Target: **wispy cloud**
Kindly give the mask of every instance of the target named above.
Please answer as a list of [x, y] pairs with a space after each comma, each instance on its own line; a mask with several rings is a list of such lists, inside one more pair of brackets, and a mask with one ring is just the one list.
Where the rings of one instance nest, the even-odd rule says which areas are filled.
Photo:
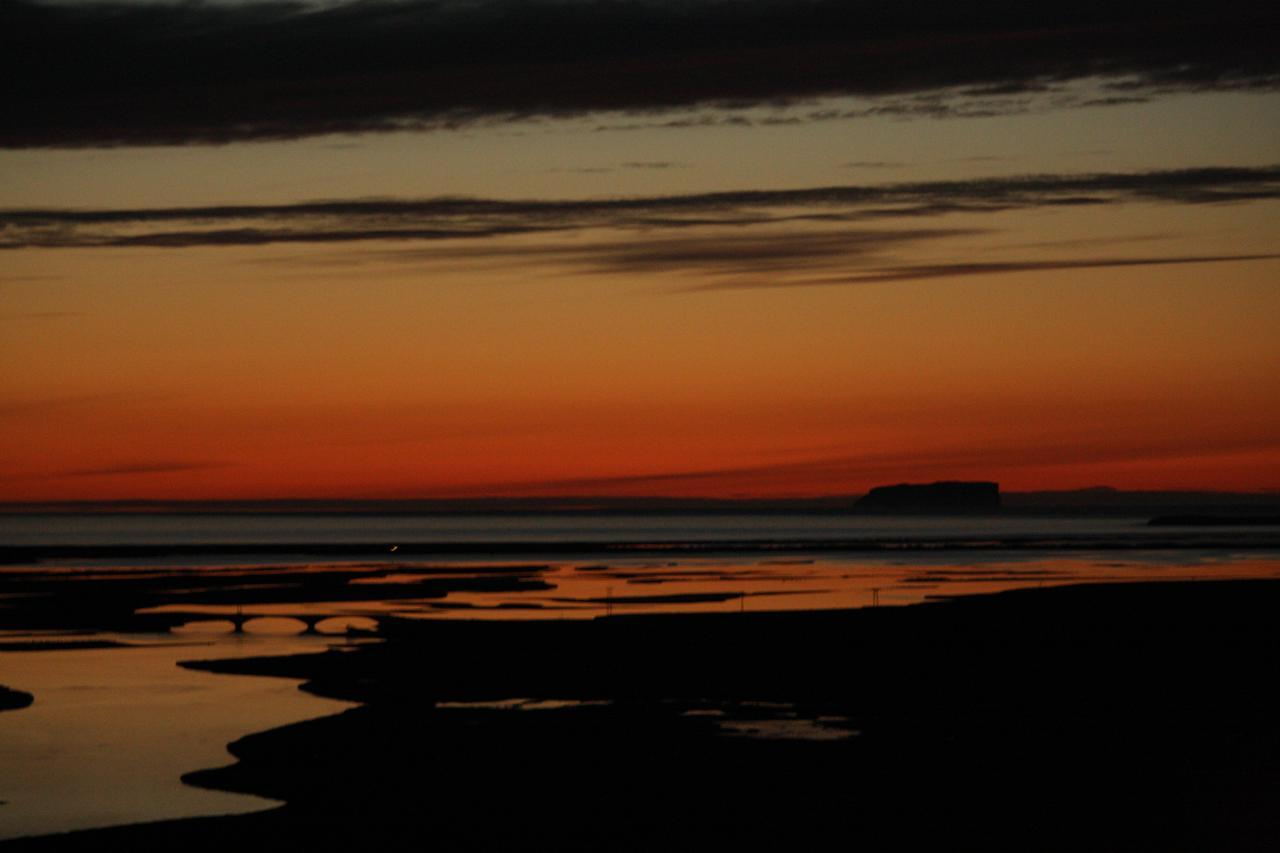
[[904, 168], [910, 165], [907, 161], [869, 161], [863, 160], [861, 161], [851, 161], [839, 164], [841, 168], [860, 169], [885, 169]]
[[45, 396], [8, 399], [0, 399], [0, 419], [33, 417], [45, 418], [57, 412], [79, 417], [84, 413], [99, 407], [117, 407], [123, 405], [138, 407], [167, 403], [181, 398], [180, 395], [158, 392], [151, 393], [117, 392], [107, 392], [92, 394]]
[[222, 462], [201, 462], [161, 461], [159, 462], [138, 462], [90, 468], [66, 470], [45, 475], [46, 479], [63, 478], [109, 477], [187, 472], [227, 467], [228, 463]]
[[679, 288], [683, 292], [693, 292], [717, 290], [853, 285], [904, 282], [934, 279], [1032, 272], [1059, 271], [1127, 267], [1225, 263], [1280, 259], [1280, 253], [1205, 256], [1137, 257], [971, 263], [964, 262], [902, 266], [880, 266], [849, 275], [762, 280], [757, 279], [718, 281]]
[[556, 241], [530, 246], [488, 246], [482, 249], [468, 248], [404, 250], [376, 254], [375, 258], [399, 263], [481, 259], [502, 264], [547, 264], [588, 273], [697, 273], [709, 275], [758, 275], [802, 268], [807, 271], [845, 267], [915, 243], [983, 233], [972, 229], [918, 229], [856, 229], [698, 235], [679, 234], [666, 237], [564, 242]]
[[628, 171], [641, 170], [645, 171], [666, 170], [683, 167], [685, 164], [669, 161], [628, 161], [615, 164], [606, 165], [557, 168], [547, 170], [552, 173], [591, 174], [611, 174], [620, 171]]
[[51, 412], [67, 410], [75, 410], [85, 407], [89, 407], [122, 399], [123, 395], [110, 393], [76, 395], [10, 400], [0, 400], [0, 419], [31, 416], [44, 416]]
[[128, 477], [191, 472], [229, 467], [231, 463], [218, 461], [153, 461], [151, 462], [128, 462], [104, 466], [63, 470], [27, 472], [0, 476], [0, 482], [15, 482], [116, 477]]
[[[877, 118], [899, 120], [949, 120], [989, 118], [1046, 113], [1063, 110], [1144, 104], [1155, 100], [1158, 95], [1118, 95], [1106, 94], [1121, 82], [1082, 78], [1028, 86], [1025, 90], [1008, 90], [996, 86], [991, 94], [978, 94], [987, 90], [959, 88], [944, 89], [915, 94], [881, 94], [861, 97], [856, 106], [847, 106], [847, 99], [831, 98], [764, 104], [740, 103], [731, 108], [721, 105], [686, 110], [630, 111], [622, 117], [610, 117], [600, 121], [592, 130], [599, 133], [644, 130], [675, 130], [701, 128], [764, 128]], [[999, 157], [952, 158], [951, 162], [998, 161]]]
[[51, 274], [20, 274], [16, 275], [0, 275], [0, 284], [23, 284], [58, 280], [64, 278], [64, 276]]
[[[651, 0], [550, 0], [412, 3], [387, 0], [340, 3], [150, 3], [0, 0], [0, 80], [6, 80], [0, 147], [22, 147], [208, 143], [448, 126], [514, 117], [646, 111], [714, 105], [749, 106], [836, 95], [885, 99], [866, 108], [876, 115], [972, 116], [1017, 110], [1021, 100], [1050, 95], [1062, 81], [1095, 77], [1106, 81], [1098, 103], [1139, 100], [1168, 91], [1275, 87], [1280, 73], [1275, 37], [1280, 11], [1248, 0], [1170, 4], [1153, 0], [1029, 3], [1019, 0], [959, 4], [945, 0], [905, 0], [895, 3]], [[914, 98], [941, 92], [955, 96], [933, 101]]]
[[0, 314], [0, 320], [25, 321], [61, 320], [87, 316], [86, 312], [72, 311], [35, 311], [7, 314]]
[[0, 211], [0, 249], [28, 248], [250, 246], [273, 244], [346, 244], [365, 241], [433, 242], [538, 233], [567, 233], [604, 228], [673, 231], [704, 226], [740, 227], [789, 223], [851, 223], [928, 217], [960, 212], [980, 214], [1022, 209], [1143, 202], [1202, 204], [1280, 199], [1280, 165], [1255, 168], [1212, 167], [1160, 171], [1042, 175], [858, 186], [853, 185], [787, 190], [757, 190], [597, 200], [523, 200], [459, 199], [325, 201], [298, 204], [84, 210], [34, 209]]

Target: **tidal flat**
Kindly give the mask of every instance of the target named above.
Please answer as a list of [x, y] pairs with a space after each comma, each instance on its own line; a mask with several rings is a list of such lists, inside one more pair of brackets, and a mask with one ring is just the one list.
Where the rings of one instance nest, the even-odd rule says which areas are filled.
[[870, 849], [1131, 850], [1272, 850], [1280, 840], [1280, 705], [1271, 689], [1280, 655], [1273, 617], [1280, 603], [1280, 581], [1250, 580], [1074, 585], [969, 596], [909, 606], [802, 612], [736, 612], [614, 616], [582, 620], [381, 620], [385, 641], [344, 650], [187, 664], [207, 672], [301, 679], [305, 691], [358, 704], [347, 711], [240, 738], [229, 746], [235, 763], [186, 774], [188, 784], [282, 800], [286, 805], [254, 814], [161, 822], [10, 841], [5, 850], [246, 849], [431, 846], [446, 849], [811, 849], [838, 844]]

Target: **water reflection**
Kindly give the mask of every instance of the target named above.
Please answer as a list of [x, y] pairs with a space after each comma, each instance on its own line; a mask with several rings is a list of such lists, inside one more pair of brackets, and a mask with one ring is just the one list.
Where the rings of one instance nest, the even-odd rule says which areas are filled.
[[[387, 609], [401, 617], [490, 619], [537, 618], [591, 618], [612, 613], [692, 612], [832, 609], [915, 604], [935, 598], [1074, 583], [1101, 583], [1139, 581], [1271, 578], [1280, 576], [1280, 557], [1181, 551], [1132, 552], [1117, 560], [1114, 554], [986, 554], [964, 553], [915, 554], [908, 560], [829, 555], [783, 560], [744, 558], [687, 558], [676, 561], [619, 560], [608, 564], [567, 562], [546, 567], [538, 576], [555, 589], [522, 593], [471, 591], [452, 592], [442, 599], [413, 603], [404, 600]], [[453, 570], [465, 572], [462, 561]]]
[[[14, 634], [0, 637], [0, 682], [36, 695], [33, 707], [0, 714], [0, 801], [0, 838], [174, 817], [244, 812], [267, 807], [265, 800], [186, 787], [179, 780], [185, 772], [228, 764], [226, 744], [248, 733], [334, 712], [346, 705], [301, 693], [289, 680], [218, 675], [179, 669], [178, 660], [319, 651], [335, 641], [331, 635], [370, 628], [386, 617], [429, 619], [582, 619], [625, 613], [820, 609], [901, 605], [947, 596], [1072, 583], [1278, 577], [1280, 560], [1275, 554], [1182, 549], [1171, 550], [1033, 551], [946, 551], [874, 556], [819, 552], [796, 554], [784, 559], [757, 553], [655, 558], [651, 555], [501, 562], [491, 556], [425, 561], [327, 561], [235, 567], [207, 558], [204, 565], [62, 566], [54, 570], [7, 568], [0, 575], [73, 597], [87, 570], [94, 574], [94, 591], [130, 614], [161, 618], [147, 624], [174, 626], [170, 642], [156, 645], [158, 635]], [[725, 736], [843, 739], [857, 734], [849, 721], [743, 707], [691, 708], [690, 722], [713, 720]], [[560, 707], [561, 699], [517, 699], [520, 712]], [[69, 644], [56, 651], [12, 651], [21, 644]], [[105, 642], [146, 642], [144, 647], [93, 648]], [[169, 602], [132, 612], [136, 600]]]
[[273, 802], [254, 797], [199, 789], [181, 784], [182, 773], [231, 763], [226, 744], [249, 733], [342, 710], [349, 705], [298, 691], [296, 681], [210, 674], [178, 668], [179, 660], [281, 654], [324, 649], [326, 640], [308, 637], [230, 636], [213, 643], [154, 644], [154, 638], [111, 635], [103, 639], [148, 643], [141, 646], [0, 654], [0, 664], [6, 681], [36, 695], [35, 703], [26, 710], [0, 713], [0, 801], [0, 838], [180, 817], [248, 812], [270, 807]]
[[[240, 593], [250, 604], [173, 603], [139, 609], [138, 614], [178, 618], [186, 623], [175, 632], [227, 632], [239, 629], [251, 633], [357, 633], [373, 629], [379, 618], [551, 619], [586, 618], [625, 613], [835, 609], [914, 604], [940, 597], [995, 592], [1029, 586], [1137, 581], [1273, 578], [1280, 576], [1280, 556], [1180, 549], [1164, 551], [1127, 551], [1120, 560], [1114, 552], [941, 552], [898, 558], [827, 554], [776, 560], [754, 556], [689, 557], [658, 562], [636, 558], [615, 560], [501, 564], [466, 558], [425, 563], [394, 564], [337, 562], [272, 568], [289, 576], [305, 577], [320, 572], [341, 572], [344, 582], [325, 588], [326, 598], [308, 601], [301, 585], [297, 601], [254, 601], [255, 595], [269, 596], [248, 584]], [[212, 567], [206, 578], [215, 577], [222, 567]], [[383, 596], [369, 596], [371, 590], [385, 591]], [[188, 575], [204, 572], [185, 567]]]

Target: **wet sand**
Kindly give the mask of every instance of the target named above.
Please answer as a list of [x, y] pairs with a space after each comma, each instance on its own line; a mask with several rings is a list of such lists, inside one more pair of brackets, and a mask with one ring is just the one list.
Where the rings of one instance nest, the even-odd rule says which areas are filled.
[[1275, 850], [1280, 844], [1280, 703], [1272, 694], [1280, 651], [1273, 615], [1280, 611], [1280, 581], [1095, 585], [1021, 590], [906, 607], [800, 613], [698, 614], [532, 622], [385, 620], [387, 643], [319, 654], [191, 664], [206, 671], [301, 677], [313, 693], [364, 703], [344, 713], [245, 737], [231, 745], [237, 764], [188, 774], [189, 783], [283, 799], [289, 805], [260, 814], [133, 826], [8, 842], [3, 850], [371, 848], [516, 849], [811, 849], [839, 845], [871, 850]]

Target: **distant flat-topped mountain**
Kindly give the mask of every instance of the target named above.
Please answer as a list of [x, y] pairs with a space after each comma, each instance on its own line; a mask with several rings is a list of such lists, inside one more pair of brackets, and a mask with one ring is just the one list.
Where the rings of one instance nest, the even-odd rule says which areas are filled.
[[32, 694], [8, 688], [0, 684], [0, 711], [20, 709], [32, 704], [33, 698]]
[[945, 481], [925, 484], [900, 484], [875, 487], [855, 503], [855, 508], [861, 510], [930, 510], [963, 511], [999, 509], [1002, 503], [998, 483], [982, 481], [965, 482], [959, 481]]

